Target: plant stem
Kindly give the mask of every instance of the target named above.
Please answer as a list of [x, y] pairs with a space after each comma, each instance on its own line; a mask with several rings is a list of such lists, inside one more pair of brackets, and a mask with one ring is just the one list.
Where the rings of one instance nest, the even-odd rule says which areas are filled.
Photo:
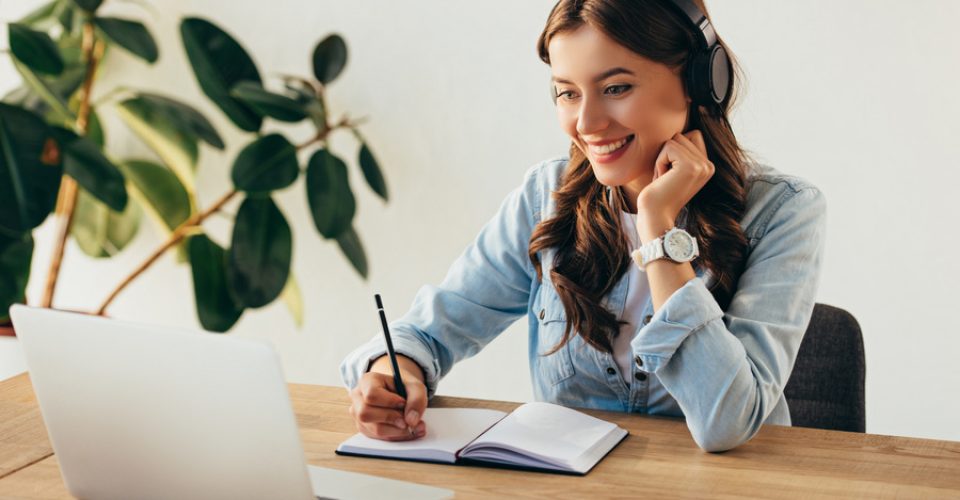
[[[41, 302], [41, 306], [48, 308], [52, 306], [55, 291], [68, 237], [69, 237], [76, 205], [78, 186], [74, 179], [64, 175], [59, 192], [56, 212], [60, 217], [54, 251], [47, 275], [45, 290]], [[82, 48], [87, 63], [86, 72], [82, 88], [81, 100], [76, 123], [76, 129], [80, 135], [86, 135], [90, 111], [90, 100], [95, 75], [99, 60], [103, 53], [103, 43], [97, 41], [95, 35], [93, 21], [88, 18], [83, 27], [83, 35]]]
[[184, 239], [188, 233], [198, 226], [207, 218], [220, 209], [235, 196], [239, 193], [235, 188], [224, 195], [207, 209], [194, 215], [185, 221], [173, 231], [165, 243], [158, 248], [115, 288], [95, 313], [99, 315], [104, 315], [107, 308], [122, 290], [154, 263], [168, 250]]
[[[236, 196], [240, 191], [232, 189], [204, 211], [196, 214], [185, 221], [173, 231], [167, 240], [159, 247], [116, 287], [98, 309], [95, 314], [103, 316], [108, 307], [120, 293], [133, 281], [157, 261], [168, 250], [180, 242], [191, 232], [200, 226], [204, 220], [221, 210], [223, 206]], [[347, 126], [348, 122], [345, 118], [340, 124], [319, 133], [314, 137], [296, 147], [298, 151], [324, 139], [329, 132], [336, 128]]]

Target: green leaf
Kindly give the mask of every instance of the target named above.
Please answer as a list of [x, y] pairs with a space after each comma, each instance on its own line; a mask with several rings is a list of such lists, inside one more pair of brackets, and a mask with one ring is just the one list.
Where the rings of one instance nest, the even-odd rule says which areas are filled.
[[348, 259], [358, 273], [365, 279], [368, 277], [368, 268], [367, 261], [364, 249], [358, 235], [353, 227], [351, 226], [337, 238], [337, 242], [341, 250]]
[[245, 81], [237, 84], [230, 90], [230, 95], [242, 101], [261, 115], [269, 117], [286, 122], [298, 122], [306, 118], [307, 113], [303, 104], [290, 97], [265, 90], [259, 83]]
[[[68, 65], [62, 74], [52, 80], [46, 79], [45, 83], [49, 91], [53, 92], [63, 102], [68, 102], [68, 106], [71, 111], [71, 116], [76, 116], [76, 110], [78, 110], [81, 96], [79, 92], [77, 92], [80, 88], [86, 75], [86, 69], [83, 65], [77, 66]], [[78, 104], [76, 106], [72, 105], [74, 101]]]
[[173, 172], [161, 165], [152, 162], [141, 160], [128, 160], [120, 164], [121, 168], [133, 191], [151, 214], [161, 223], [164, 230], [169, 232], [177, 228], [192, 215], [191, 200], [188, 192]]
[[69, 110], [67, 105], [60, 96], [60, 93], [49, 85], [28, 67], [20, 62], [13, 60], [14, 66], [25, 82], [51, 109], [54, 112], [58, 122], [65, 126], [68, 126], [75, 122], [76, 118]]
[[125, 209], [128, 198], [123, 175], [117, 167], [104, 156], [100, 148], [88, 138], [79, 136], [66, 129], [55, 127], [54, 132], [59, 142], [63, 146], [63, 164], [64, 172], [74, 178], [78, 184], [115, 211], [121, 212]]
[[35, 9], [19, 20], [20, 23], [29, 26], [33, 27], [46, 21], [56, 15], [58, 8], [58, 4], [61, 0], [53, 0]]
[[249, 308], [256, 308], [264, 306], [276, 299], [284, 289], [289, 274], [292, 255], [292, 234], [289, 226], [283, 215], [270, 197], [247, 197], [241, 205], [237, 214], [227, 266], [228, 279], [234, 298], [240, 303]]
[[233, 326], [242, 314], [244, 308], [235, 302], [228, 288], [226, 273], [226, 251], [203, 234], [190, 237], [188, 241], [188, 251], [192, 272], [198, 317], [204, 329], [215, 332], [225, 332]]
[[166, 114], [158, 110], [148, 101], [138, 98], [133, 98], [122, 102], [116, 108], [119, 116], [138, 137], [143, 140], [176, 175], [192, 196], [195, 190], [195, 170], [199, 152], [196, 138], [185, 129], [172, 122]]
[[101, 4], [103, 0], [73, 0], [75, 4], [85, 11], [92, 13], [98, 9]]
[[22, 303], [25, 298], [25, 292], [31, 268], [31, 261], [34, 247], [34, 243], [30, 233], [26, 232], [15, 237], [8, 237], [0, 233], [0, 323], [8, 321], [8, 311], [10, 306], [15, 303]]
[[198, 140], [202, 140], [215, 147], [223, 149], [225, 145], [216, 130], [206, 117], [194, 108], [182, 102], [164, 96], [148, 93], [142, 93], [120, 103], [117, 108], [120, 117], [160, 158], [166, 166], [170, 168], [187, 191], [191, 201], [191, 206], [195, 206], [194, 198], [195, 186], [195, 171], [199, 155]]
[[388, 201], [388, 193], [386, 183], [381, 170], [377, 162], [366, 143], [362, 143], [359, 155], [359, 162], [363, 175], [371, 189], [381, 197], [384, 201]]
[[183, 102], [157, 94], [143, 92], [139, 94], [138, 98], [152, 106], [155, 110], [177, 126], [187, 130], [199, 139], [216, 148], [222, 150], [226, 148], [224, 142], [211, 122], [197, 109]]
[[26, 25], [18, 23], [11, 23], [8, 25], [9, 31], [9, 44], [11, 52], [21, 62], [32, 69], [38, 72], [51, 75], [59, 75], [64, 70], [64, 62], [55, 44], [49, 36], [44, 32], [34, 30]]
[[95, 23], [106, 35], [110, 39], [128, 51], [152, 64], [158, 60], [158, 48], [152, 36], [145, 26], [140, 22], [124, 19], [108, 17], [96, 17]]
[[319, 43], [316, 47], [313, 54], [313, 70], [316, 77], [322, 84], [327, 84], [334, 80], [341, 72], [345, 66], [347, 61], [347, 49], [345, 41], [338, 35], [334, 34], [329, 36]]
[[77, 7], [69, 0], [62, 0], [60, 3], [60, 7], [57, 12], [57, 20], [63, 28], [65, 33], [70, 33], [76, 30], [77, 25], [77, 21], [83, 17], [76, 15]]
[[350, 228], [355, 211], [355, 200], [349, 185], [346, 166], [344, 162], [324, 149], [319, 149], [314, 153], [309, 162], [306, 177], [307, 196], [314, 222], [318, 231], [326, 238], [335, 238], [339, 236]]
[[[87, 137], [102, 149], [105, 147], [105, 140], [104, 131], [95, 107], [92, 104], [89, 111], [86, 137]], [[73, 97], [68, 104], [72, 112], [78, 111], [81, 103], [81, 97], [79, 92]], [[50, 112], [46, 117], [49, 122], [55, 122], [56, 118], [54, 113]], [[72, 129], [72, 123], [64, 128]]]
[[81, 189], [78, 193], [77, 203], [71, 228], [71, 234], [85, 254], [94, 258], [112, 257], [121, 251], [136, 236], [142, 216], [142, 210], [136, 202], [132, 200], [127, 204], [123, 212], [115, 212], [99, 201], [85, 190]]
[[239, 153], [232, 169], [232, 180], [237, 189], [248, 192], [265, 192], [284, 188], [292, 184], [299, 175], [299, 167], [296, 155], [296, 149], [284, 136], [275, 133], [258, 138], [248, 145]]
[[229, 91], [233, 86], [242, 81], [263, 82], [252, 59], [239, 43], [228, 34], [207, 20], [199, 18], [185, 18], [181, 24], [181, 34], [186, 51], [195, 75], [203, 92], [242, 130], [253, 132], [258, 131], [262, 124], [262, 118], [254, 111], [241, 101], [230, 96]]
[[323, 103], [318, 97], [315, 90], [310, 82], [305, 79], [293, 76], [284, 76], [283, 78], [285, 87], [296, 96], [295, 100], [301, 104], [304, 111], [318, 129], [322, 129], [327, 128], [326, 121], [326, 114]]
[[88, 118], [87, 137], [102, 150], [105, 146], [105, 137], [103, 128], [99, 116], [94, 108], [91, 106]]
[[288, 278], [286, 285], [281, 293], [281, 298], [288, 310], [295, 324], [298, 328], [302, 328], [304, 320], [304, 309], [302, 295], [296, 278], [292, 273]]
[[33, 113], [20, 108], [0, 103], [0, 229], [12, 234], [23, 233], [39, 225], [54, 208], [62, 176], [61, 147], [53, 139], [50, 129], [40, 117]]

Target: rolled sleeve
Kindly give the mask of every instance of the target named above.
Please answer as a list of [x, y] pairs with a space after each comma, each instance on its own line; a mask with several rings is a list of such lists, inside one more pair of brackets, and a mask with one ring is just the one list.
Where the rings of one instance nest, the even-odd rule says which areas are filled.
[[653, 316], [649, 324], [641, 330], [632, 342], [633, 351], [641, 357], [648, 371], [656, 373], [668, 362], [687, 337], [703, 327], [709, 322], [723, 318], [723, 312], [710, 293], [701, 277], [696, 277], [685, 283], [681, 288], [674, 292]]
[[[440, 377], [440, 371], [439, 362], [422, 342], [409, 338], [405, 335], [399, 335], [395, 332], [391, 339], [394, 344], [394, 350], [399, 355], [403, 355], [415, 361], [423, 371], [428, 392], [428, 397], [432, 397], [435, 393]], [[373, 362], [387, 353], [383, 336], [376, 336], [365, 344], [356, 349], [343, 360], [340, 366], [341, 376], [347, 388], [354, 388], [364, 373], [368, 372]]]
[[789, 413], [783, 398], [783, 392], [813, 310], [824, 248], [826, 206], [822, 192], [811, 186], [795, 189], [791, 185], [767, 207], [767, 221], [748, 256], [735, 293], [727, 310], [722, 311], [700, 277], [692, 279], [672, 295], [647, 326], [640, 330], [632, 345], [648, 370], [653, 371], [681, 408], [694, 440], [706, 451], [724, 451], [748, 441], [773, 414], [777, 417], [773, 423], [789, 424]]

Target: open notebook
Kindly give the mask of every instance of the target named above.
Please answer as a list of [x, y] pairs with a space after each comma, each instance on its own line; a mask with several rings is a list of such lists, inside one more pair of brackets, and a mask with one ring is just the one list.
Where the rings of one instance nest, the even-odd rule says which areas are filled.
[[466, 408], [428, 408], [423, 415], [428, 435], [417, 440], [400, 442], [381, 441], [357, 434], [341, 444], [335, 452], [339, 454], [458, 464], [496, 465], [535, 470], [585, 474], [627, 436], [627, 431], [611, 423], [562, 406], [537, 402], [522, 405], [509, 414], [497, 410]]

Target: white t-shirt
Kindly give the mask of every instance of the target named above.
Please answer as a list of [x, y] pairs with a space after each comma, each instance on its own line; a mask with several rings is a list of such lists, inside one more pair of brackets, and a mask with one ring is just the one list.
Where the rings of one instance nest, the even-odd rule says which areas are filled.
[[[613, 355], [623, 377], [629, 386], [633, 373], [632, 366], [634, 355], [630, 344], [641, 324], [644, 305], [650, 296], [649, 281], [632, 260], [627, 272], [629, 287], [626, 298], [623, 320], [628, 323], [621, 326], [620, 334], [614, 339], [613, 348]], [[621, 212], [623, 226], [626, 230], [631, 244], [630, 251], [640, 247], [639, 237], [636, 227], [636, 221], [637, 215], [626, 212]]]

